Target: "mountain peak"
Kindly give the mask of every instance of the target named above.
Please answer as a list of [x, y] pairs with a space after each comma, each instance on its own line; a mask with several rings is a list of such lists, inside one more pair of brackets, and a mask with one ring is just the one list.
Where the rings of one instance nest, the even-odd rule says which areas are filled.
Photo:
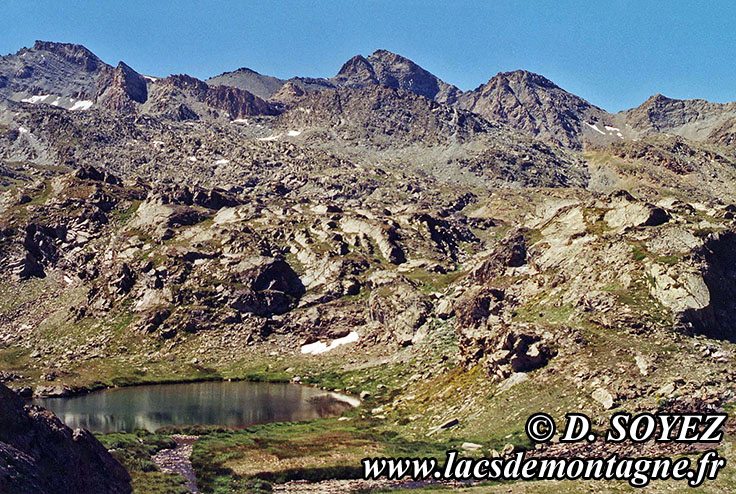
[[82, 45], [70, 43], [62, 43], [37, 40], [34, 45], [31, 51], [46, 51], [54, 54], [68, 61], [82, 66], [88, 72], [92, 72], [100, 68], [105, 65], [97, 56], [88, 49]]
[[455, 101], [460, 92], [455, 86], [449, 85], [407, 58], [383, 49], [378, 49], [367, 58], [360, 55], [354, 56], [344, 64], [334, 79], [340, 84], [350, 87], [361, 87], [378, 84], [396, 88], [404, 89], [436, 101], [451, 104]]
[[492, 80], [496, 78], [501, 78], [525, 84], [533, 85], [551, 89], [561, 89], [556, 84], [542, 75], [522, 69], [518, 69], [510, 72], [499, 72]]
[[370, 85], [379, 83], [372, 65], [366, 58], [359, 54], [346, 61], [341, 68], [335, 77], [335, 79], [344, 84], [351, 87], [363, 87], [366, 85]]

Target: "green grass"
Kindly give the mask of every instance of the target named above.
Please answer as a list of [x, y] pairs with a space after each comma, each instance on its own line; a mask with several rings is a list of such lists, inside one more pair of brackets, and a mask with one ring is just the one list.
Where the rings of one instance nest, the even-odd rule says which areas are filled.
[[162, 473], [152, 461], [151, 456], [164, 449], [172, 449], [177, 445], [168, 435], [152, 433], [144, 430], [139, 430], [133, 433], [122, 433], [98, 434], [97, 438], [130, 473], [135, 494], [186, 494], [190, 491], [184, 486], [185, 480], [178, 475]]

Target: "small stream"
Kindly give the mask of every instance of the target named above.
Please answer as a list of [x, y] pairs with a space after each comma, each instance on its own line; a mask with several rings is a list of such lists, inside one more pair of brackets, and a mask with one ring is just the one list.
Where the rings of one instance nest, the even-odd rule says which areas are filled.
[[186, 481], [185, 485], [193, 494], [201, 494], [197, 487], [196, 478], [191, 462], [191, 457], [194, 443], [198, 438], [197, 436], [177, 435], [171, 435], [172, 439], [176, 442], [176, 448], [162, 450], [152, 457], [152, 461], [159, 467], [162, 472], [177, 474], [183, 477]]

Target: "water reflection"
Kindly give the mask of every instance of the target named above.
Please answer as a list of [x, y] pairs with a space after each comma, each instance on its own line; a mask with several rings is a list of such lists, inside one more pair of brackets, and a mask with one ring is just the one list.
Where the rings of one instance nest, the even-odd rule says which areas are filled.
[[294, 384], [238, 382], [202, 382], [179, 384], [142, 386], [108, 390], [70, 398], [50, 398], [33, 400], [35, 404], [51, 410], [67, 425], [74, 428], [80, 427], [99, 432], [131, 431], [140, 427], [153, 431], [163, 426], [204, 424], [209, 425], [243, 426], [270, 422], [304, 420], [336, 415], [356, 404], [354, 398]]

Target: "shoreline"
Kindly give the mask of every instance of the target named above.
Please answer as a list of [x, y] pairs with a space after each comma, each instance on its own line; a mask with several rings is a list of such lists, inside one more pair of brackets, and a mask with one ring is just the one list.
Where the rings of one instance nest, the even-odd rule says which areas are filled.
[[[28, 402], [38, 399], [63, 399], [76, 397], [101, 392], [132, 387], [152, 386], [179, 384], [190, 384], [208, 382], [248, 382], [257, 383], [290, 384], [308, 387], [321, 390], [331, 394], [338, 401], [342, 401], [347, 403], [354, 408], [360, 406], [362, 402], [355, 394], [342, 390], [331, 389], [327, 387], [308, 384], [281, 379], [272, 379], [224, 378], [220, 377], [216, 378], [198, 378], [174, 380], [166, 379], [158, 381], [142, 382], [111, 386], [102, 385], [89, 387], [85, 386], [72, 388], [68, 387], [64, 387], [65, 393], [60, 395], [34, 394], [29, 397], [22, 397]], [[17, 389], [13, 390], [18, 393]]]

